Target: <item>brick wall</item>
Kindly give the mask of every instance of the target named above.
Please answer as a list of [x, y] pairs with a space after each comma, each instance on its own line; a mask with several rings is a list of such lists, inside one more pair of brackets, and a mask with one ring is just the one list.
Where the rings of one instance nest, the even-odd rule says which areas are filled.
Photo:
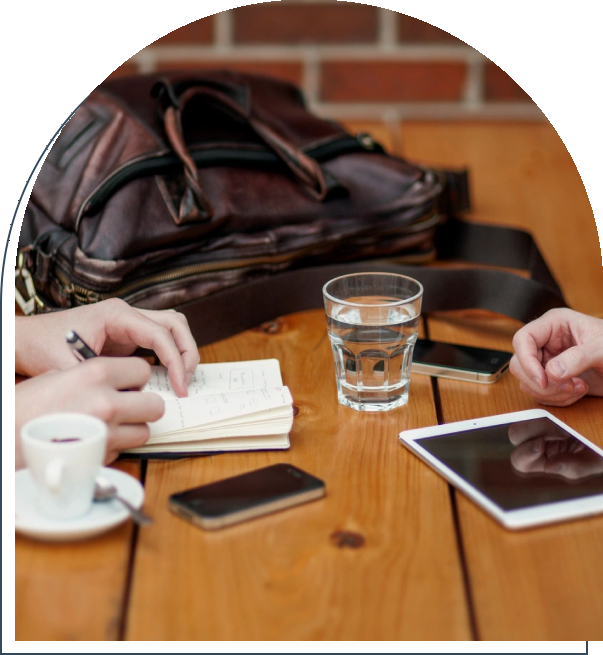
[[286, 0], [243, 7], [199, 20], [172, 32], [142, 50], [113, 74], [175, 69], [229, 68], [277, 76], [301, 85], [312, 108], [320, 114], [340, 119], [396, 121], [411, 118], [490, 118], [543, 119], [543, 115], [525, 92], [498, 67], [459, 39], [424, 22], [380, 8], [331, 0]]

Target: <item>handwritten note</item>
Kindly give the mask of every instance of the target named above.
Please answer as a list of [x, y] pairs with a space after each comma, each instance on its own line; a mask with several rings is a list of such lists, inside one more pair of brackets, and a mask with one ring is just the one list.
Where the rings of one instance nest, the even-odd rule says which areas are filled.
[[156, 422], [150, 424], [151, 436], [176, 433], [180, 431], [185, 431], [236, 417], [246, 416], [272, 409], [291, 406], [292, 398], [288, 388], [280, 386], [268, 389], [255, 389], [210, 395], [200, 397], [176, 398], [166, 402], [165, 415]]
[[283, 385], [279, 361], [275, 359], [213, 364], [202, 364], [197, 367], [190, 383], [187, 398], [178, 398], [172, 389], [167, 369], [161, 366], [153, 367], [151, 379], [143, 390], [161, 395], [165, 401], [165, 412], [163, 417], [149, 426], [151, 434], [147, 443], [134, 451], [163, 453], [176, 452], [207, 452], [227, 450], [283, 449], [289, 447], [289, 434], [293, 421], [293, 401], [288, 388]]
[[[282, 386], [279, 362], [274, 359], [241, 362], [208, 364], [202, 364], [197, 367], [189, 386], [189, 397], [202, 396], [208, 396], [245, 390], [267, 389]], [[153, 366], [150, 380], [143, 390], [157, 393], [165, 399], [178, 399], [171, 386], [166, 368], [161, 366]]]

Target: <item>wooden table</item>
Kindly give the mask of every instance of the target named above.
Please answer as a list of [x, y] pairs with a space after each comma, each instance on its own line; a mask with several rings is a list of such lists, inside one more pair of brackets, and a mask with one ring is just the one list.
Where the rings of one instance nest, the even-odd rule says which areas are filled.
[[[122, 463], [117, 466], [144, 480], [147, 508], [155, 518], [155, 526], [138, 531], [127, 524], [93, 541], [52, 546], [16, 537], [16, 639], [243, 640], [450, 640], [458, 639], [603, 640], [603, 516], [514, 534], [506, 531], [399, 444], [399, 430], [535, 407], [510, 375], [491, 387], [413, 376], [409, 406], [386, 415], [362, 415], [337, 405], [331, 356], [322, 311], [313, 311], [280, 318], [278, 332], [251, 331], [202, 349], [203, 362], [277, 357], [298, 408], [288, 453], [237, 453], [168, 462]], [[577, 170], [556, 132], [548, 124], [440, 123], [405, 123], [400, 130], [373, 124], [354, 124], [353, 129], [371, 132], [388, 146], [413, 158], [437, 164], [471, 166], [476, 220], [531, 228], [573, 308], [603, 317], [603, 270], [593, 215]], [[278, 462], [290, 462], [326, 480], [327, 499], [213, 534], [200, 531], [167, 511], [168, 494]], [[424, 327], [432, 338], [509, 349], [517, 322], [480, 314], [428, 316]], [[584, 399], [572, 407], [552, 412], [603, 447], [603, 399]]]

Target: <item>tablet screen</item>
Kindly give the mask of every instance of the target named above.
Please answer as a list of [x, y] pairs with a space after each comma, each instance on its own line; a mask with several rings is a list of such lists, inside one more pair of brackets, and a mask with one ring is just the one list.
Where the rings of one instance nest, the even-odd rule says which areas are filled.
[[452, 434], [423, 438], [417, 441], [423, 448], [468, 482], [504, 510], [521, 509], [544, 504], [603, 494], [603, 457], [548, 418], [540, 418], [502, 425], [478, 428]]

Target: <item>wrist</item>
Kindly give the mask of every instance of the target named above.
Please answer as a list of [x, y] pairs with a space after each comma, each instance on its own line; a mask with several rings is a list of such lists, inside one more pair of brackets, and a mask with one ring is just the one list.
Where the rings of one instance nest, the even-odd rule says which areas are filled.
[[53, 341], [52, 323], [47, 319], [52, 315], [37, 315], [26, 317], [15, 317], [15, 372], [29, 377], [36, 376], [58, 367], [55, 361], [56, 345]]

